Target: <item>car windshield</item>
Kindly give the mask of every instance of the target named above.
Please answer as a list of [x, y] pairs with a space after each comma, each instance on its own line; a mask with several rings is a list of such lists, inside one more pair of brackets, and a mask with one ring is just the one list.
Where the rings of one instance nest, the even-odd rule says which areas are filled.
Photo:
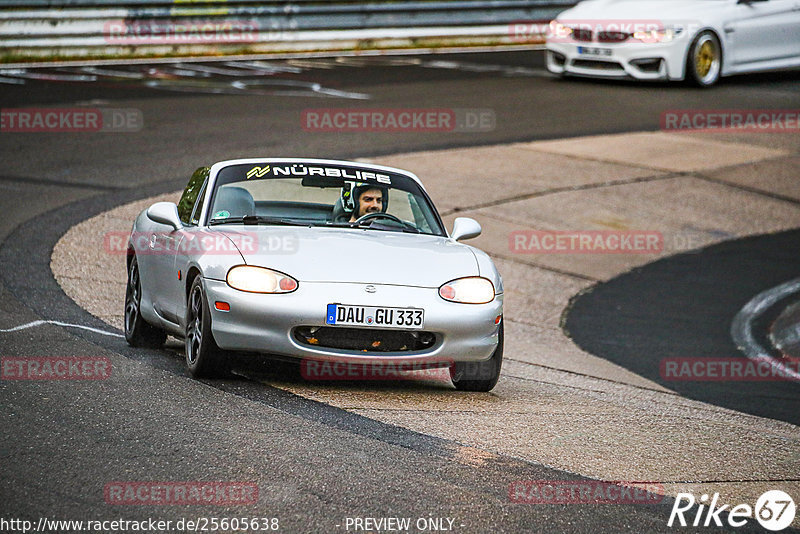
[[439, 216], [426, 194], [412, 178], [388, 171], [335, 163], [320, 163], [270, 162], [257, 164], [234, 164], [219, 170], [212, 195], [206, 224], [268, 224], [364, 228], [379, 231], [397, 231], [445, 236]]

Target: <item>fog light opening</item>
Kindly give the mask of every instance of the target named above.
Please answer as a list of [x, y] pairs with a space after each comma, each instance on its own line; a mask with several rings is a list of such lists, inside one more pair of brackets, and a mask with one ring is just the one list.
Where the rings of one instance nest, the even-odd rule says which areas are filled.
[[552, 60], [555, 65], [560, 67], [564, 66], [565, 62], [566, 62], [566, 58], [564, 55], [557, 52], [549, 51], [550, 56]]
[[631, 64], [643, 72], [650, 73], [657, 73], [661, 71], [661, 67], [664, 59], [658, 58], [643, 58], [639, 59], [631, 60]]

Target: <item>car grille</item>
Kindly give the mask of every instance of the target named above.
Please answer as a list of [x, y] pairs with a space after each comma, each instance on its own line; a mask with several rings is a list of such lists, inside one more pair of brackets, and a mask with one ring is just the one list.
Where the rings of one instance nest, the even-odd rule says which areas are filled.
[[593, 39], [593, 34], [592, 30], [584, 29], [573, 29], [572, 36], [575, 40], [585, 42], [591, 42]]
[[606, 31], [602, 31], [598, 33], [597, 38], [599, 42], [610, 43], [617, 43], [626, 41], [630, 37], [630, 33], [620, 32]]
[[294, 337], [300, 344], [312, 347], [319, 347], [364, 352], [401, 352], [424, 351], [433, 347], [436, 342], [436, 335], [430, 332], [387, 329], [300, 326], [294, 329]]

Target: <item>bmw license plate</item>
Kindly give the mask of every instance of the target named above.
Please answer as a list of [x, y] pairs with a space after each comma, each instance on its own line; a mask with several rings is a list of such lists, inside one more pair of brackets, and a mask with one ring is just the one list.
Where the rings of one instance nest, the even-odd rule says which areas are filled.
[[424, 325], [424, 310], [416, 308], [403, 308], [379, 307], [333, 304], [327, 304], [326, 324], [340, 326], [355, 326], [368, 327], [391, 328], [411, 330], [422, 329]]
[[595, 56], [608, 57], [612, 56], [612, 49], [602, 48], [587, 47], [579, 46], [578, 49], [578, 53], [582, 55], [590, 55]]

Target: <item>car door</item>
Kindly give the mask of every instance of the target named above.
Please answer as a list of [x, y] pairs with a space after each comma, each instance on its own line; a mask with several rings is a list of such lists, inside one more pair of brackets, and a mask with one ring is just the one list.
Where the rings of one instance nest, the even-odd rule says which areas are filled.
[[733, 69], [758, 67], [757, 63], [779, 60], [798, 55], [800, 44], [800, 0], [753, 0], [746, 2], [738, 2], [731, 6], [733, 16], [725, 25], [725, 30], [731, 46], [728, 52], [728, 60]]
[[[190, 184], [201, 184], [199, 190], [193, 188], [188, 194], [183, 207], [179, 206], [179, 213], [184, 223], [184, 227], [180, 234], [180, 239], [176, 244], [176, 250], [171, 267], [172, 281], [164, 288], [166, 304], [165, 313], [168, 313], [175, 324], [183, 325], [186, 301], [186, 276], [189, 264], [204, 251], [196, 246], [197, 242], [196, 237], [203, 231], [200, 227], [200, 217], [206, 196], [210, 168], [202, 167], [195, 171]], [[187, 210], [191, 203], [191, 211]]]
[[164, 224], [153, 222], [152, 230], [149, 234], [145, 256], [148, 265], [146, 271], [150, 288], [149, 292], [151, 296], [154, 309], [161, 319], [170, 318], [164, 313], [165, 305], [165, 298], [164, 287], [168, 282], [175, 249], [177, 243], [176, 236], [180, 231], [175, 230], [170, 226]]
[[180, 324], [177, 312], [181, 303], [175, 301], [183, 298], [183, 277], [186, 272], [181, 272], [180, 279], [178, 273], [179, 267], [177, 263], [181, 257], [181, 244], [184, 240], [187, 232], [191, 232], [197, 225], [192, 218], [197, 204], [202, 201], [202, 194], [205, 189], [208, 176], [208, 167], [203, 167], [195, 171], [189, 181], [178, 203], [178, 215], [184, 226], [181, 230], [173, 230], [165, 226], [162, 233], [158, 237], [159, 252], [153, 256], [156, 293], [154, 300], [154, 305], [158, 313], [165, 319], [174, 324]]
[[154, 250], [158, 245], [159, 236], [167, 227], [151, 220], [146, 217], [137, 220], [137, 224], [131, 238], [137, 262], [142, 292], [142, 313], [152, 320], [150, 310], [156, 309], [156, 302], [159, 294], [157, 285], [158, 273], [158, 257]]

